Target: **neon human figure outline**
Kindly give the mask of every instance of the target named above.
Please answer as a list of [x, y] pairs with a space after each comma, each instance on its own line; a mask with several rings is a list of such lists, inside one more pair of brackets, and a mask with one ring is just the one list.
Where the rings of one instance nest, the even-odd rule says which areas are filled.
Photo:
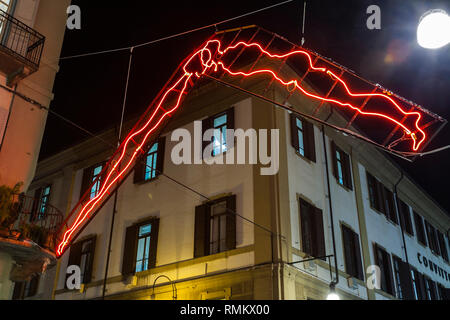
[[[72, 236], [86, 220], [90, 218], [90, 214], [105, 197], [115, 183], [128, 172], [138, 154], [147, 142], [148, 138], [159, 126], [164, 119], [180, 107], [182, 97], [193, 79], [197, 79], [209, 72], [223, 71], [231, 76], [250, 77], [263, 74], [271, 76], [288, 89], [297, 90], [303, 94], [315, 99], [328, 102], [343, 107], [351, 108], [362, 115], [383, 118], [401, 127], [406, 135], [413, 141], [412, 150], [417, 151], [426, 138], [426, 134], [419, 125], [422, 115], [418, 112], [406, 112], [389, 96], [379, 93], [353, 93], [342, 79], [331, 71], [323, 67], [315, 67], [308, 52], [301, 50], [297, 50], [281, 55], [271, 53], [265, 50], [257, 43], [247, 43], [242, 41], [221, 51], [221, 43], [218, 39], [208, 40], [202, 48], [194, 52], [187, 60], [182, 69], [184, 73], [162, 96], [156, 108], [143, 126], [130, 133], [123, 143], [119, 146], [120, 156], [118, 160], [111, 164], [112, 168], [108, 171], [98, 194], [83, 205], [75, 220], [63, 235], [61, 242], [57, 246], [56, 255], [60, 257], [70, 243]], [[255, 48], [269, 58], [278, 59], [283, 59], [293, 55], [304, 55], [309, 63], [309, 67], [312, 72], [321, 72], [326, 74], [338, 81], [344, 87], [347, 94], [352, 97], [362, 97], [375, 96], [387, 100], [391, 105], [405, 116], [416, 116], [415, 128], [410, 128], [394, 118], [382, 113], [366, 112], [351, 104], [337, 99], [327, 98], [309, 92], [300, 85], [297, 80], [284, 80], [271, 69], [260, 69], [249, 72], [231, 70], [223, 61], [227, 54], [240, 47], [249, 48]], [[127, 163], [122, 163], [129, 145], [131, 141], [138, 145]], [[177, 93], [174, 105], [167, 107], [163, 105], [172, 93]], [[146, 133], [139, 143], [134, 140], [142, 133]], [[419, 132], [421, 137], [416, 137]], [[118, 173], [114, 178], [113, 173]]]

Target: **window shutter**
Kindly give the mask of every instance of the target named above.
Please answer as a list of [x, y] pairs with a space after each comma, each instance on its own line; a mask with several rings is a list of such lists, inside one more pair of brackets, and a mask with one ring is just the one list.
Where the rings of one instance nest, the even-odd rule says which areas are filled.
[[227, 129], [235, 129], [235, 120], [234, 111], [234, 107], [230, 107], [226, 112], [227, 116]]
[[81, 199], [91, 185], [92, 183], [92, 178], [93, 168], [94, 167], [84, 168], [83, 173], [82, 182], [80, 192], [80, 199]]
[[32, 222], [37, 218], [38, 214], [39, 207], [41, 202], [41, 197], [43, 189], [41, 188], [35, 189], [33, 202], [32, 208], [32, 212], [30, 216], [30, 222]]
[[25, 284], [25, 282], [14, 282], [14, 289], [12, 297], [12, 300], [21, 300], [23, 299]]
[[[72, 244], [70, 248], [70, 250], [67, 267], [74, 265], [79, 266], [80, 264], [81, 256], [82, 242], [77, 242], [73, 244]], [[66, 274], [66, 280], [71, 275], [67, 274]], [[67, 281], [64, 282], [67, 283]]]
[[195, 211], [195, 218], [194, 251], [194, 258], [204, 256], [209, 254], [210, 219], [210, 209], [208, 205], [204, 204], [205, 205], [196, 206]]
[[[311, 161], [316, 162], [315, 140], [314, 133], [314, 128], [313, 124], [307, 121], [303, 121], [305, 133], [306, 137], [305, 136], [306, 142], [306, 157], [311, 160]], [[298, 136], [297, 134], [297, 138], [298, 140]]]
[[[324, 238], [323, 221], [323, 217], [322, 210], [314, 207], [311, 209], [313, 209], [314, 229], [315, 237], [313, 241], [315, 242], [315, 253], [315, 257], [321, 257], [325, 256], [325, 242]], [[322, 258], [323, 261], [326, 258]]]
[[226, 246], [227, 250], [231, 250], [236, 248], [236, 215], [233, 213], [236, 212], [236, 197], [237, 196], [233, 195], [229, 197], [227, 197], [226, 202], [227, 209], [228, 209], [226, 217]]
[[362, 263], [361, 252], [360, 247], [359, 238], [358, 234], [354, 233], [354, 239], [353, 239], [355, 255], [356, 263], [356, 277], [361, 280], [364, 280], [364, 273]]
[[302, 247], [302, 251], [307, 254], [313, 256], [314, 254], [313, 246], [312, 242], [313, 234], [313, 227], [314, 225], [312, 221], [312, 209], [310, 204], [301, 199], [300, 200], [300, 213], [301, 229]]
[[165, 144], [166, 138], [164, 137], [160, 137], [160, 139], [158, 139], [158, 146], [157, 157], [156, 172], [156, 176], [161, 175], [159, 174], [163, 173], [164, 163], [165, 147]]
[[390, 255], [390, 254], [385, 251], [384, 252], [385, 256], [387, 261], [386, 260], [387, 263], [385, 271], [385, 275], [387, 272], [388, 281], [387, 288], [387, 292], [393, 295], [395, 295], [394, 281], [393, 277], [392, 266]]
[[36, 295], [38, 291], [39, 281], [40, 276], [33, 276], [30, 281], [30, 285], [28, 295], [28, 297], [31, 297]]
[[149, 268], [154, 268], [156, 265], [157, 250], [158, 244], [159, 223], [159, 219], [153, 219], [151, 225], [151, 229], [152, 227], [151, 234], [150, 244], [149, 261]]
[[438, 230], [438, 237], [440, 245], [441, 251], [442, 256], [445, 261], [449, 262], [448, 256], [448, 252], [445, 241], [443, 234]]
[[133, 181], [135, 184], [144, 181], [145, 176], [146, 162], [145, 156], [142, 154], [138, 156], [137, 155], [136, 164], [135, 162], [134, 172]]
[[375, 179], [377, 194], [378, 200], [378, 207], [377, 209], [386, 216], [385, 204], [384, 199], [383, 192], [384, 185], [383, 187], [382, 183]]
[[338, 174], [337, 161], [336, 152], [337, 150], [336, 145], [333, 140], [332, 142], [331, 140], [331, 145], [332, 163], [332, 170], [334, 177], [338, 178]]
[[425, 280], [424, 275], [418, 272], [417, 273], [417, 281], [419, 286], [420, 300], [428, 300], [426, 291]]
[[89, 239], [90, 243], [90, 260], [84, 275], [83, 279], [83, 283], [90, 283], [92, 279], [93, 265], [94, 260], [95, 256], [95, 250], [97, 237], [96, 235]]
[[137, 235], [138, 229], [136, 225], [132, 225], [126, 229], [126, 230], [123, 259], [122, 266], [122, 275], [129, 275], [135, 273], [136, 263], [136, 249]]
[[[208, 141], [203, 141], [203, 137], [205, 133], [207, 130], [212, 128], [213, 126], [212, 118], [210, 116], [202, 121], [202, 151], [201, 158], [203, 158], [203, 153], [206, 147], [212, 142], [212, 138]], [[211, 151], [211, 155], [208, 156], [212, 156], [212, 149]]]
[[350, 158], [348, 154], [346, 153], [344, 153], [344, 171], [345, 179], [344, 177], [345, 185], [348, 189], [353, 190], [352, 178], [352, 174]]
[[398, 260], [399, 271], [400, 281], [400, 285], [402, 292], [402, 296], [404, 300], [415, 300], [414, 289], [413, 290], [412, 279], [410, 269], [408, 263], [404, 262], [399, 259]]
[[353, 276], [356, 274], [356, 267], [353, 262], [352, 260], [353, 252], [353, 244], [352, 246], [353, 237], [350, 231], [347, 227], [343, 226], [342, 227], [343, 238], [344, 244], [344, 255], [345, 261], [346, 273]]
[[291, 138], [291, 143], [296, 152], [298, 152], [299, 148], [298, 129], [297, 130], [296, 120], [297, 118], [294, 113], [291, 113], [290, 116], [290, 120]]

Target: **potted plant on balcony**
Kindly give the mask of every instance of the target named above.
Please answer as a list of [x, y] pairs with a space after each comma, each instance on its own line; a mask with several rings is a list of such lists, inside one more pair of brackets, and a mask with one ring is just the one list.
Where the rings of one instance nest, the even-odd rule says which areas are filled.
[[0, 186], [0, 235], [6, 236], [10, 236], [10, 231], [12, 227], [17, 220], [20, 212], [20, 203], [14, 199], [14, 194], [18, 194], [23, 184], [21, 182], [16, 184], [13, 188], [11, 188], [5, 185]]

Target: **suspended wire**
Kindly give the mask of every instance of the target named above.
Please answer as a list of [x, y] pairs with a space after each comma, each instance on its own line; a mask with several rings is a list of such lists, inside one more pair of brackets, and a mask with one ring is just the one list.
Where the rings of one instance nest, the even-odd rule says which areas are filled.
[[303, 14], [302, 27], [302, 31], [301, 46], [303, 46], [305, 42], [305, 25], [306, 9], [306, 1], [304, 1]]
[[217, 25], [223, 24], [228, 22], [242, 18], [251, 15], [274, 8], [295, 1], [293, 0], [288, 0], [281, 2], [259, 9], [237, 16], [224, 20], [207, 25], [189, 30], [161, 38], [138, 44], [131, 46], [113, 49], [93, 52], [75, 55], [63, 57], [59, 58], [59, 60], [64, 60], [89, 56], [115, 52], [129, 50], [132, 48], [138, 48], [153, 44], [170, 39], [174, 38], [205, 29], [214, 27], [217, 32]]
[[130, 49], [130, 53], [128, 66], [127, 77], [126, 81], [124, 97], [123, 101], [121, 117], [119, 129], [118, 140], [118, 147], [120, 144], [123, 126], [124, 117], [125, 109], [127, 98], [129, 82], [131, 68], [133, 53], [134, 47], [133, 47], [131, 48]]

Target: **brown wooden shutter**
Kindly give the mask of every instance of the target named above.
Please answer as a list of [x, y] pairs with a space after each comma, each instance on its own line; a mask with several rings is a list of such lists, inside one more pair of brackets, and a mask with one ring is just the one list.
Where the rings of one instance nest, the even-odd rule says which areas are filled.
[[136, 250], [137, 236], [138, 228], [135, 224], [126, 229], [124, 249], [122, 267], [122, 275], [129, 275], [135, 273], [136, 263]]
[[312, 209], [311, 205], [304, 200], [300, 199], [300, 213], [301, 229], [302, 247], [302, 251], [312, 256], [314, 255], [312, 240], [313, 236], [313, 229], [314, 225], [312, 221]]
[[236, 209], [236, 197], [237, 196], [233, 195], [226, 198], [227, 213], [226, 218], [226, 250], [231, 250], [236, 248], [236, 213], [235, 215]]
[[194, 258], [209, 255], [209, 248], [210, 226], [210, 208], [207, 204], [203, 204], [205, 205], [196, 206], [195, 211], [195, 218], [194, 251]]
[[376, 192], [378, 200], [378, 206], [377, 210], [378, 210], [386, 216], [385, 204], [384, 199], [383, 192], [384, 194], [383, 187], [382, 183], [375, 179], [376, 185]]
[[[207, 130], [212, 128], [213, 126], [213, 119], [212, 117], [208, 117], [202, 121], [202, 153], [201, 158], [203, 158], [203, 153], [206, 147], [212, 142], [212, 138], [208, 141], [203, 141], [203, 137], [205, 133]], [[212, 149], [211, 151], [211, 155], [209, 155], [211, 158], [212, 154]]]
[[[303, 121], [305, 137], [305, 156], [310, 160], [314, 162], [316, 161], [315, 139], [314, 134], [314, 128], [313, 124], [307, 121]], [[297, 134], [297, 138], [298, 140], [298, 136]]]
[[420, 296], [420, 300], [428, 300], [428, 296], [426, 291], [425, 280], [425, 279], [422, 273], [417, 272], [417, 277], [419, 288]]
[[[75, 243], [70, 246], [70, 250], [67, 267], [71, 266], [72, 265], [80, 266], [81, 257], [82, 243], [81, 241]], [[66, 273], [66, 277], [65, 286], [67, 283], [67, 279], [70, 275]]]
[[12, 300], [22, 300], [24, 295], [25, 283], [26, 282], [14, 282], [14, 289], [12, 297]]
[[235, 116], [234, 107], [230, 107], [226, 112], [227, 118], [227, 129], [235, 129]]
[[[315, 245], [315, 257], [321, 257], [325, 256], [325, 241], [324, 236], [323, 221], [323, 217], [322, 210], [317, 208], [313, 207], [314, 226], [315, 232], [314, 230], [315, 235], [314, 239]], [[327, 258], [322, 258], [323, 261]]]
[[344, 181], [345, 185], [348, 189], [353, 190], [352, 178], [352, 174], [350, 158], [348, 154], [347, 153], [343, 153], [344, 157], [343, 156], [344, 166]]
[[348, 228], [344, 226], [342, 226], [343, 239], [344, 243], [344, 256], [346, 271], [346, 273], [350, 275], [355, 276], [356, 272], [356, 266], [354, 265], [352, 257], [354, 253], [353, 250], [354, 250], [353, 245], [353, 236]]
[[87, 241], [90, 241], [90, 249], [89, 247], [90, 255], [90, 259], [89, 263], [86, 267], [86, 268], [83, 279], [83, 283], [90, 283], [92, 279], [93, 266], [95, 255], [95, 250], [97, 237], [96, 235], [91, 238]]
[[144, 181], [145, 176], [146, 162], [146, 158], [145, 156], [141, 154], [142, 155], [137, 156], [135, 165], [134, 170], [133, 181], [135, 184]]
[[33, 276], [30, 281], [30, 284], [28, 292], [28, 297], [31, 297], [36, 295], [38, 290], [39, 282], [39, 278], [41, 278], [37, 275], [35, 276]]
[[413, 287], [412, 283], [411, 270], [409, 264], [398, 259], [398, 263], [400, 280], [400, 285], [402, 292], [402, 296], [404, 300], [415, 300], [415, 296]]
[[297, 119], [296, 115], [293, 113], [291, 113], [290, 116], [290, 120], [291, 138], [291, 143], [296, 152], [300, 151], [299, 150], [299, 144], [298, 131], [296, 123], [296, 119]]
[[43, 190], [43, 188], [39, 188], [35, 190], [34, 195], [33, 203], [32, 207], [32, 211], [30, 217], [30, 222], [32, 222], [37, 218], [39, 209], [41, 202], [41, 197]]
[[330, 146], [331, 144], [331, 150], [332, 168], [332, 172], [334, 177], [338, 178], [337, 158], [336, 156], [337, 148], [335, 143], [333, 142], [335, 141], [331, 141]]
[[151, 223], [151, 237], [150, 242], [149, 263], [149, 268], [154, 268], [156, 265], [156, 261], [158, 244], [159, 224], [159, 219], [153, 219]]
[[356, 269], [357, 275], [356, 277], [361, 280], [364, 280], [364, 272], [362, 264], [361, 252], [359, 238], [358, 234], [354, 233], [354, 246], [356, 262]]
[[156, 167], [156, 176], [161, 175], [159, 174], [163, 173], [164, 165], [165, 147], [166, 139], [165, 137], [160, 137], [158, 140], [157, 160]]
[[91, 185], [92, 184], [92, 180], [93, 168], [94, 167], [84, 168], [83, 173], [82, 182], [80, 192], [80, 199], [81, 199]]

